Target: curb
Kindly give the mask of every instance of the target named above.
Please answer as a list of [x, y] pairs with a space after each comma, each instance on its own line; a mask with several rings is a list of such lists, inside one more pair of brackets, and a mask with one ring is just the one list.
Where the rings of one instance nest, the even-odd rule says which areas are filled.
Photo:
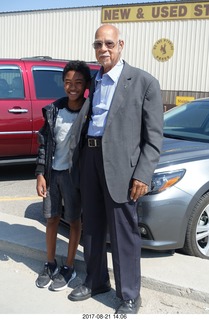
[[[158, 291], [165, 293], [190, 299], [197, 301], [209, 303], [209, 293], [198, 291], [191, 288], [186, 288], [158, 280], [148, 277], [142, 276], [142, 284], [141, 282], [142, 287], [153, 290]], [[27, 257], [31, 259], [45, 262], [46, 252], [35, 248], [30, 248], [26, 246], [14, 243], [4, 240], [0, 240], [0, 249], [1, 251], [19, 255]], [[81, 272], [85, 274], [85, 263], [83, 259], [79, 257], [76, 257], [75, 262], [76, 269]], [[114, 276], [112, 268], [109, 268], [110, 279], [114, 282]], [[63, 255], [57, 254], [57, 259], [60, 264], [65, 256]]]

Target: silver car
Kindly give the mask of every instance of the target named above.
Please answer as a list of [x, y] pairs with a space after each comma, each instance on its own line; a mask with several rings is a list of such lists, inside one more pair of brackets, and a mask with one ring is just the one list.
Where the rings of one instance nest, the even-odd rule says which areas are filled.
[[189, 103], [173, 108], [164, 114], [164, 140], [162, 152], [158, 166], [153, 176], [151, 187], [151, 191], [146, 196], [142, 197], [138, 205], [139, 226], [141, 231], [143, 248], [162, 250], [171, 250], [180, 249], [186, 254], [202, 258], [209, 259], [209, 98], [195, 100]]

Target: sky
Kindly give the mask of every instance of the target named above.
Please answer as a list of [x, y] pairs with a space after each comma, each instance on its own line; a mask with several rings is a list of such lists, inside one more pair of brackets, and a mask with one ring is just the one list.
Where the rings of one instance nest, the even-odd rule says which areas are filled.
[[164, 1], [158, 0], [137, 0], [139, 1], [131, 0], [96, 0], [0, 0], [0, 12], [14, 11], [37, 10], [43, 9], [62, 8], [76, 7], [97, 6], [103, 6], [121, 4], [127, 4], [157, 2], [165, 2], [165, 0]]

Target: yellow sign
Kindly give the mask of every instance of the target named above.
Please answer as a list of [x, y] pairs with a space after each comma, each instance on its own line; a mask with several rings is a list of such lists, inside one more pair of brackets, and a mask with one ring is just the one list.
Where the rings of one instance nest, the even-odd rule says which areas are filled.
[[173, 56], [174, 50], [174, 46], [172, 42], [168, 39], [164, 38], [159, 40], [154, 44], [152, 51], [152, 55], [153, 53], [154, 58], [161, 62], [163, 62], [167, 61]]
[[189, 2], [179, 4], [179, 3], [166, 4], [140, 5], [121, 6], [111, 7], [102, 7], [102, 23], [130, 22], [158, 21], [167, 20], [173, 20], [196, 19], [209, 19], [209, 1], [205, 2], [197, 2], [187, 3]]
[[177, 106], [180, 105], [187, 103], [194, 100], [194, 97], [188, 96], [176, 96], [176, 104]]

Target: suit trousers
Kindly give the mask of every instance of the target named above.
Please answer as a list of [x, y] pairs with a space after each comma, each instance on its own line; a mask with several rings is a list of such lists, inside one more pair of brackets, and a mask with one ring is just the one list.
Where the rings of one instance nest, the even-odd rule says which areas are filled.
[[[109, 280], [106, 245], [106, 234], [108, 229], [110, 237], [113, 267], [116, 289], [116, 296], [123, 300], [136, 299], [140, 293], [141, 279], [140, 259], [141, 257], [141, 238], [138, 227], [138, 221], [136, 209], [137, 205], [133, 201], [122, 203], [118, 203], [114, 202], [109, 193], [106, 182], [104, 173], [102, 153], [102, 146], [98, 147], [89, 147], [85, 143], [81, 157], [81, 193], [83, 212], [83, 233], [84, 255], [86, 265], [87, 277], [86, 275], [85, 285], [93, 290], [97, 289]], [[118, 193], [121, 187], [118, 184]]]

